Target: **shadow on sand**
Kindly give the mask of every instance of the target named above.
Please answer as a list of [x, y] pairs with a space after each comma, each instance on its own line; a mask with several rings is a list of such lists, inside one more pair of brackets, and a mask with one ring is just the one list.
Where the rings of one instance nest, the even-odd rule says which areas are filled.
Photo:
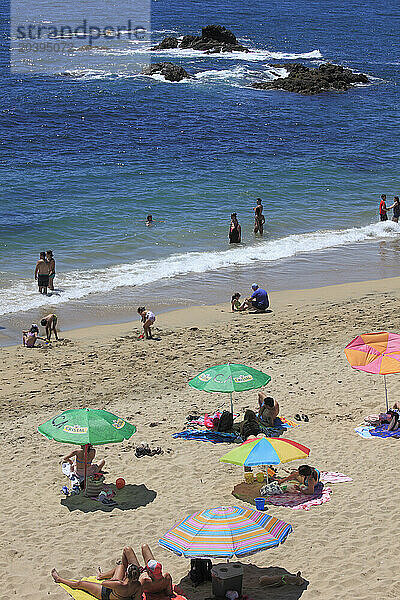
[[117, 490], [114, 484], [106, 485], [116, 491], [114, 499], [117, 504], [114, 506], [110, 506], [86, 497], [82, 493], [74, 496], [70, 496], [62, 499], [60, 503], [71, 511], [79, 510], [86, 513], [95, 511], [110, 512], [114, 510], [133, 510], [150, 503], [156, 498], [157, 494], [154, 490], [150, 490], [143, 484], [140, 485], [128, 484], [121, 490]]
[[[259, 578], [263, 576], [271, 576], [296, 575], [296, 573], [291, 573], [281, 567], [259, 567], [253, 564], [243, 564], [243, 587], [242, 592], [243, 596], [248, 596], [254, 600], [265, 600], [269, 598], [284, 600], [299, 600], [304, 592], [307, 588], [309, 583], [306, 578], [302, 586], [292, 585], [283, 585], [276, 587], [264, 587], [259, 584]], [[205, 600], [214, 598], [212, 592], [212, 586], [210, 582], [205, 583], [195, 588], [192, 583], [188, 573], [179, 583], [184, 595], [188, 598], [200, 598]], [[224, 561], [216, 559], [212, 564], [218, 564]], [[240, 562], [233, 558], [232, 561]]]

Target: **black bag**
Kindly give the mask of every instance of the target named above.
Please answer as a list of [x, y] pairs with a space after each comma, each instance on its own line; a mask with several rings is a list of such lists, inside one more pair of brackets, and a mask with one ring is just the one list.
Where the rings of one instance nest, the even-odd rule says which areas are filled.
[[192, 582], [195, 587], [206, 582], [207, 581], [211, 581], [211, 572], [212, 564], [211, 560], [207, 559], [191, 559], [191, 567], [189, 575]]
[[223, 411], [223, 412], [219, 420], [218, 426], [217, 429], [218, 432], [228, 432], [232, 431], [233, 425], [233, 414], [227, 411]]

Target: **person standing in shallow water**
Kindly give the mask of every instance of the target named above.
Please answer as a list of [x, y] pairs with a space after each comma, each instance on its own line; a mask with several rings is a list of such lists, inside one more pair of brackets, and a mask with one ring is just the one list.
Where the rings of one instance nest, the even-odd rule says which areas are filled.
[[241, 227], [237, 219], [237, 215], [236, 213], [232, 213], [231, 215], [231, 219], [229, 235], [229, 241], [231, 244], [234, 243], [241, 243]]
[[263, 229], [265, 221], [265, 218], [263, 214], [263, 207], [261, 198], [257, 198], [256, 201], [257, 205], [256, 206], [253, 210], [255, 211], [255, 219], [254, 232], [255, 234], [259, 233], [262, 237], [263, 233]]
[[54, 291], [54, 287], [55, 267], [55, 260], [53, 256], [53, 252], [51, 250], [47, 250], [49, 251], [46, 251], [46, 260], [48, 265], [49, 271], [49, 283], [48, 287], [50, 291]]
[[399, 197], [395, 196], [394, 199], [394, 203], [386, 210], [389, 210], [393, 209], [393, 212], [392, 221], [398, 223], [398, 222], [400, 215], [400, 204]]
[[34, 275], [36, 281], [37, 279], [38, 285], [39, 293], [47, 295], [47, 289], [49, 285], [49, 268], [48, 264], [46, 260], [46, 256], [45, 252], [40, 252], [40, 257], [36, 265]]
[[388, 220], [387, 211], [388, 210], [386, 204], [386, 195], [382, 193], [379, 208], [380, 221], [386, 221]]

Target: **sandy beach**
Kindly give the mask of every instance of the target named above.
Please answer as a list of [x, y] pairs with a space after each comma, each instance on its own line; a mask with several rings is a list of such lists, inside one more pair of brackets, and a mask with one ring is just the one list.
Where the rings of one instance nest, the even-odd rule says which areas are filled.
[[[2, 347], [1, 435], [3, 448], [1, 518], [0, 599], [66, 599], [68, 594], [49, 577], [53, 566], [65, 577], [78, 578], [94, 574], [99, 565], [105, 570], [115, 563], [124, 545], [132, 545], [138, 554], [142, 543], [148, 542], [176, 584], [181, 583], [187, 599], [199, 600], [211, 596], [210, 585], [192, 588], [187, 578], [190, 562], [158, 547], [157, 540], [170, 526], [189, 513], [211, 506], [246, 505], [231, 495], [232, 488], [243, 479], [242, 468], [217, 462], [233, 446], [175, 439], [171, 435], [182, 430], [187, 415], [229, 407], [228, 398], [220, 394], [208, 394], [191, 389], [186, 382], [208, 366], [228, 362], [243, 363], [267, 372], [272, 380], [265, 389], [280, 402], [282, 416], [292, 419], [297, 412], [310, 417], [284, 435], [311, 448], [309, 463], [321, 470], [339, 471], [353, 478], [353, 482], [333, 484], [331, 501], [308, 511], [272, 506], [267, 512], [293, 525], [293, 531], [283, 546], [245, 558], [244, 593], [254, 600], [268, 598], [342, 600], [369, 600], [399, 598], [400, 575], [397, 566], [400, 547], [397, 525], [399, 512], [398, 465], [399, 439], [362, 439], [353, 431], [366, 415], [384, 410], [383, 378], [354, 371], [347, 362], [342, 348], [359, 333], [383, 330], [400, 332], [399, 296], [400, 278], [308, 290], [272, 293], [270, 314], [231, 313], [229, 304], [180, 310], [159, 315], [154, 329], [159, 341], [139, 341], [140, 322], [61, 332], [60, 341], [47, 348]], [[37, 426], [62, 410], [81, 407], [104, 408], [137, 425], [137, 433], [126, 443], [98, 447], [97, 456], [106, 458], [107, 483], [123, 477], [127, 484], [120, 497], [120, 508], [105, 510], [101, 504], [80, 497], [65, 499], [59, 491], [66, 482], [58, 462], [72, 447], [47, 440], [36, 431]], [[293, 573], [300, 570], [308, 583], [305, 587], [259, 588], [258, 576], [271, 573], [271, 567]], [[256, 390], [234, 395], [235, 409], [243, 415], [245, 408], [257, 406]], [[162, 456], [135, 458], [134, 447], [142, 441], [165, 450]], [[399, 399], [400, 376], [388, 376], [389, 399]]]

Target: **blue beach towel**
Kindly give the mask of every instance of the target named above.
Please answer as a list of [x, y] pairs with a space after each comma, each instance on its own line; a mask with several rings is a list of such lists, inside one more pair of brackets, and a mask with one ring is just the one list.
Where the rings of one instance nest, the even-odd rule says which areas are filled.
[[395, 431], [388, 431], [388, 425], [381, 425], [383, 426], [376, 427], [370, 430], [370, 435], [375, 437], [386, 438], [391, 437], [400, 436], [400, 429], [399, 429]]
[[238, 434], [234, 433], [230, 433], [220, 432], [208, 430], [201, 431], [194, 429], [187, 429], [181, 432], [175, 433], [171, 436], [174, 438], [181, 438], [187, 440], [196, 440], [210, 442], [215, 444], [220, 443], [226, 442], [231, 443], [238, 442], [242, 442], [242, 440]]

